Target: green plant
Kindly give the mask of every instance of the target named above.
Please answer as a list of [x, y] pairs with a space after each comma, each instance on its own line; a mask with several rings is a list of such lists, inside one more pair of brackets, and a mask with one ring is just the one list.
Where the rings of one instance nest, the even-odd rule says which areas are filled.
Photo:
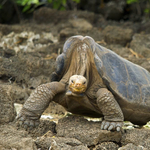
[[[126, 3], [130, 5], [131, 4], [136, 4], [137, 11], [139, 15], [141, 15], [143, 11], [145, 14], [147, 14], [147, 16], [150, 16], [150, 0], [126, 0]], [[146, 8], [143, 10], [142, 9], [140, 3], [146, 3]]]
[[126, 0], [127, 4], [131, 4], [139, 2], [139, 0], [127, 0], [127, 2]]
[[0, 3], [0, 9], [2, 9], [4, 4], [5, 4], [7, 0], [2, 0]]
[[40, 0], [16, 0], [14, 1], [18, 4], [17, 5], [23, 6], [23, 10], [21, 11], [26, 12], [28, 11], [31, 12], [34, 10], [36, 10], [34, 9], [41, 5], [44, 4], [38, 1]]
[[150, 8], [147, 8], [143, 11], [146, 13], [150, 13]]
[[48, 0], [48, 3], [52, 3], [53, 8], [59, 10], [65, 10], [65, 6], [67, 2], [67, 0], [53, 0], [55, 1], [51, 0]]
[[[67, 2], [67, 0], [48, 0], [49, 3], [52, 3], [54, 9], [61, 10], [65, 10], [66, 9], [65, 6]], [[79, 0], [71, 0], [75, 2], [75, 3], [79, 3], [81, 1]]]
[[[16, 0], [14, 1], [18, 4], [17, 5], [23, 6], [23, 10], [21, 11], [26, 12], [31, 12], [35, 10], [35, 9], [41, 5], [46, 4], [51, 4], [52, 6], [52, 8], [59, 10], [65, 10], [66, 8], [66, 6], [67, 0], [46, 0], [43, 2], [38, 1], [40, 0]], [[80, 3], [80, 0], [71, 0], [74, 1], [76, 3]]]

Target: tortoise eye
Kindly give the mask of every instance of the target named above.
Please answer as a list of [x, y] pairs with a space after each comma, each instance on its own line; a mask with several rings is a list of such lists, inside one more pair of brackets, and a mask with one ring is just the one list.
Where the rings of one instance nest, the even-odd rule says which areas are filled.
[[85, 84], [86, 84], [86, 80], [85, 82], [82, 83]]

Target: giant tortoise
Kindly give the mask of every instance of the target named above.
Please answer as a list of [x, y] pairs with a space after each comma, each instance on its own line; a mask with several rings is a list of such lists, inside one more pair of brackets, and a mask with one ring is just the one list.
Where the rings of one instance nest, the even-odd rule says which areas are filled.
[[56, 69], [52, 76], [52, 82], [38, 86], [35, 90], [26, 101], [24, 105], [17, 118], [22, 125], [29, 126], [34, 126], [39, 123], [40, 117], [44, 110], [48, 107], [50, 102], [53, 101], [60, 104], [68, 111], [74, 114], [76, 114], [93, 117], [103, 117], [101, 129], [108, 130], [115, 130], [120, 131], [122, 127], [124, 119], [138, 125], [143, 125], [150, 121], [150, 73], [143, 68], [121, 57], [112, 51], [106, 48], [101, 46], [95, 42], [93, 38], [86, 36], [84, 37], [79, 35], [71, 37], [66, 41], [64, 45], [62, 54], [57, 57], [56, 64]]

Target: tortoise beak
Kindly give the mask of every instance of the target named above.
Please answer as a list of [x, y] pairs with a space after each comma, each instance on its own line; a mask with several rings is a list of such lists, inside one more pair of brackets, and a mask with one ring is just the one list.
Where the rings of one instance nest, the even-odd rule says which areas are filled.
[[81, 93], [85, 92], [87, 87], [85, 87], [87, 86], [81, 83], [77, 83], [79, 82], [75, 83], [71, 83], [69, 86], [69, 89], [74, 93]]

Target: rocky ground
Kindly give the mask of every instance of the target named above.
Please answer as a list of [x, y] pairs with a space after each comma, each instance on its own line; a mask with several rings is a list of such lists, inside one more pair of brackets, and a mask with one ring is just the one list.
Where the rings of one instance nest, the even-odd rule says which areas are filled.
[[63, 149], [82, 150], [86, 149], [95, 150], [146, 150], [150, 149], [150, 135], [149, 124], [142, 128], [139, 127], [128, 122], [125, 122], [124, 129], [122, 132], [112, 132], [100, 130], [101, 121], [98, 118], [96, 121], [78, 116], [74, 116], [66, 115], [66, 111], [60, 106], [54, 103], [50, 104], [49, 108], [44, 112], [47, 113], [57, 114], [57, 116], [52, 119], [42, 119], [39, 127], [35, 129], [26, 131], [22, 128], [16, 126], [15, 121], [16, 113], [14, 103], [23, 104], [33, 90], [39, 85], [45, 83], [50, 82], [50, 76], [54, 69], [56, 57], [62, 52], [63, 45], [66, 39], [73, 35], [88, 35], [94, 38], [96, 42], [112, 50], [123, 57], [145, 68], [150, 72], [150, 22], [124, 22], [122, 21], [118, 22], [105, 20], [103, 16], [89, 12], [75, 11], [66, 11], [62, 12], [43, 7], [34, 12], [33, 20], [23, 21], [19, 24], [13, 25], [5, 25], [0, 24], [0, 111], [0, 129], [1, 133], [0, 140], [0, 150], [56, 150]]

